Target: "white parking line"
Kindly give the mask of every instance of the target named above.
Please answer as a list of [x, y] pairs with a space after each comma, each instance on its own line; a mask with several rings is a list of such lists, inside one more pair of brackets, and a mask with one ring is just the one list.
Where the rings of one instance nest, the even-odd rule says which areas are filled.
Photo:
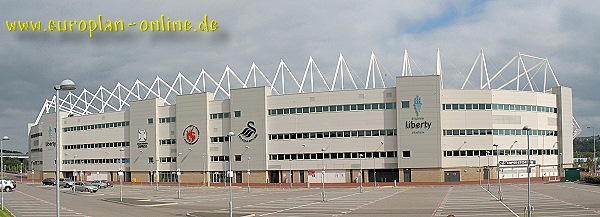
[[519, 217], [519, 215], [518, 215], [503, 202], [499, 200], [498, 199], [498, 198], [482, 186], [480, 186], [483, 190], [487, 192], [499, 202], [507, 209], [515, 216]]

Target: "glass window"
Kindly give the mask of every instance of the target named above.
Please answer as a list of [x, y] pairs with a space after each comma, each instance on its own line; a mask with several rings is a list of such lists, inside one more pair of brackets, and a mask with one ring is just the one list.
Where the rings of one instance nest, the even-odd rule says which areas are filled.
[[351, 106], [350, 110], [355, 111], [353, 110], [357, 110], [357, 105], [349, 105]]
[[386, 103], [385, 106], [386, 104], [386, 109], [393, 109], [394, 108], [393, 103]]
[[411, 152], [409, 151], [402, 151], [402, 157], [406, 158], [410, 158], [411, 156]]
[[323, 112], [323, 107], [321, 106], [317, 106], [316, 108], [316, 112]]
[[343, 111], [343, 106], [342, 105], [338, 105], [336, 106], [337, 110], [338, 111]]
[[358, 110], [365, 110], [365, 105], [363, 104], [358, 104], [357, 107]]
[[465, 108], [465, 104], [459, 104], [459, 108], [460, 110], [464, 110]]
[[343, 107], [343, 111], [349, 111], [350, 109], [350, 105], [344, 105]]
[[358, 130], [358, 136], [361, 137], [365, 136], [365, 131], [364, 130], [360, 130], [359, 132]]
[[379, 136], [379, 130], [372, 130], [371, 132], [372, 136]]
[[458, 110], [459, 106], [458, 104], [452, 104], [452, 110]]
[[466, 104], [466, 109], [468, 110], [472, 110], [472, 104]]
[[[401, 108], [409, 108], [410, 102], [408, 101], [401, 101]], [[448, 105], [450, 104], [445, 104]]]
[[296, 108], [290, 108], [289, 111], [290, 114], [295, 114], [296, 112]]
[[316, 107], [310, 107], [310, 112], [312, 113], [316, 112]]
[[287, 108], [283, 110], [283, 114], [289, 114], [290, 113], [290, 109], [288, 108]]
[[148, 124], [153, 124], [153, 118], [148, 118], [147, 121]]
[[370, 110], [371, 108], [371, 104], [366, 104], [364, 105], [366, 110]]
[[378, 105], [380, 104], [376, 103], [372, 103], [371, 105], [372, 109], [379, 109], [379, 106]]
[[337, 111], [336, 106], [329, 106], [329, 110], [333, 112], [336, 111]]
[[479, 108], [479, 104], [473, 104], [472, 107], [473, 110], [478, 110]]
[[230, 113], [224, 113], [224, 118], [230, 118]]
[[309, 109], [310, 111], [309, 107], [303, 107], [302, 109], [303, 113], [309, 113]]

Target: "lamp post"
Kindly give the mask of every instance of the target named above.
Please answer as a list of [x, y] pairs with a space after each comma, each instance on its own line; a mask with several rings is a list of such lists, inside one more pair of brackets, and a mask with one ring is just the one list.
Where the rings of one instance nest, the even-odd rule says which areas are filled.
[[481, 177], [482, 179], [481, 169], [480, 154], [478, 154], [478, 165], [479, 177], [478, 175], [479, 179], [479, 183], [481, 187], [482, 182]]
[[291, 156], [289, 160], [290, 164], [290, 177], [289, 175], [290, 181], [290, 189], [294, 188], [293, 187], [293, 177], [292, 164], [292, 160]]
[[123, 163], [124, 153], [125, 149], [124, 148], [120, 148], [121, 160], [120, 158], [121, 167], [119, 169], [119, 174], [118, 172], [119, 177], [120, 187], [120, 201], [123, 201], [122, 193], [123, 194], [122, 188], [123, 184], [124, 168], [124, 161]]
[[490, 185], [490, 175], [491, 177], [490, 171], [491, 173], [490, 168], [490, 156], [492, 152], [493, 151], [487, 151], [486, 149], [487, 159], [487, 169], [488, 173], [486, 174], [488, 174], [487, 179], [487, 189], [489, 193]]
[[525, 210], [525, 213], [527, 217], [531, 217], [532, 207], [531, 208], [530, 197], [530, 151], [530, 132], [531, 128], [529, 128], [526, 124], [522, 129], [526, 131], [527, 133], [527, 180], [527, 206]]
[[[589, 126], [586, 128], [591, 128], [593, 132], [592, 134], [593, 146], [594, 153], [593, 154], [594, 170], [594, 174], [596, 177], [597, 173], [597, 168], [596, 153], [596, 149], [595, 128], [594, 126]], [[560, 175], [560, 172], [559, 173]]]
[[360, 168], [359, 179], [360, 177], [360, 183], [359, 192], [362, 193], [363, 193], [363, 175], [362, 160], [363, 156], [362, 152], [359, 156]]
[[20, 178], [21, 184], [23, 182], [22, 178], [23, 180], [23, 163], [21, 163], [20, 175], [21, 179]]
[[[497, 169], [498, 187], [498, 200], [501, 201], [503, 200], [502, 192], [501, 187], [500, 167], [499, 161], [499, 157], [498, 146], [497, 144], [493, 144], [493, 146], [495, 149], [497, 160], [497, 166], [496, 171]], [[492, 154], [493, 156], [493, 151]]]
[[228, 134], [228, 150], [229, 160], [228, 158], [229, 164], [229, 168], [228, 172], [227, 177], [229, 177], [229, 191], [230, 195], [229, 202], [229, 216], [232, 217], [233, 212], [232, 195], [232, 179], [233, 175], [232, 170], [232, 166], [231, 147], [231, 140], [235, 133], [230, 131]]
[[248, 164], [247, 171], [247, 178], [248, 176], [247, 180], [248, 178], [247, 183], [247, 192], [250, 193], [250, 163], [251, 157], [247, 157]]
[[203, 162], [202, 160], [203, 164], [202, 162], [203, 166], [203, 186], [207, 185], [206, 184], [206, 168], [205, 163], [206, 165], [205, 155], [207, 154], [203, 153]]
[[4, 136], [0, 141], [0, 165], [2, 165], [2, 171], [0, 172], [2, 175], [2, 189], [0, 189], [1, 193], [1, 201], [2, 205], [1, 206], [2, 210], [4, 210], [4, 193], [3, 195], [4, 189], [4, 172], [3, 155], [3, 141], [5, 141], [9, 140], [9, 138], [8, 136]]
[[321, 194], [322, 198], [322, 201], [325, 201], [325, 188], [324, 184], [325, 178], [325, 174], [324, 157], [325, 159], [324, 153], [327, 149], [328, 148], [323, 148], [321, 149], [322, 153], [322, 190]]
[[[56, 125], [55, 129], [56, 137], [55, 147], [56, 155], [56, 180], [59, 184], [60, 176], [60, 167], [61, 163], [60, 158], [60, 148], [61, 150], [60, 143], [60, 117], [59, 112], [60, 102], [60, 97], [59, 95], [61, 90], [68, 91], [77, 89], [73, 81], [67, 79], [62, 81], [59, 85], [54, 86], [54, 90], [56, 91], [55, 100]], [[60, 217], [60, 186], [58, 183], [56, 186], [56, 211], [57, 217]]]
[[383, 142], [379, 142], [381, 143], [379, 147], [374, 151], [372, 155], [373, 155], [373, 163], [374, 179], [374, 187], [377, 187], [376, 171], [375, 164], [375, 153], [382, 147], [384, 143]]
[[181, 152], [177, 154], [177, 175], [178, 181], [177, 179], [178, 184], [177, 199], [180, 199], [181, 197], [181, 190], [180, 186], [181, 180], [180, 175], [181, 177], [180, 161], [180, 157], [183, 153], [182, 154]]

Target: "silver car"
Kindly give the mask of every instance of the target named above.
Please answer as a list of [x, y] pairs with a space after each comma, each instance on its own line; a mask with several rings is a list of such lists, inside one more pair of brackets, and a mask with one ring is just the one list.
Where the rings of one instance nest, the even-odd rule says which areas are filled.
[[107, 184], [106, 183], [99, 180], [93, 180], [95, 181], [91, 182], [91, 184], [99, 188], [106, 188], [107, 186]]
[[75, 192], [79, 191], [82, 192], [89, 192], [93, 193], [97, 192], [98, 188], [90, 183], [86, 182], [77, 182], [72, 186], [72, 190]]

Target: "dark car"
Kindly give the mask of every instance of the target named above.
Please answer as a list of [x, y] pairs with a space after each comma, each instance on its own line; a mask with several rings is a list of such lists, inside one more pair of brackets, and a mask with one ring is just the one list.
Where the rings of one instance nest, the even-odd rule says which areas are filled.
[[55, 179], [53, 178], [47, 178], [43, 180], [42, 179], [42, 184], [45, 185], [55, 185]]

